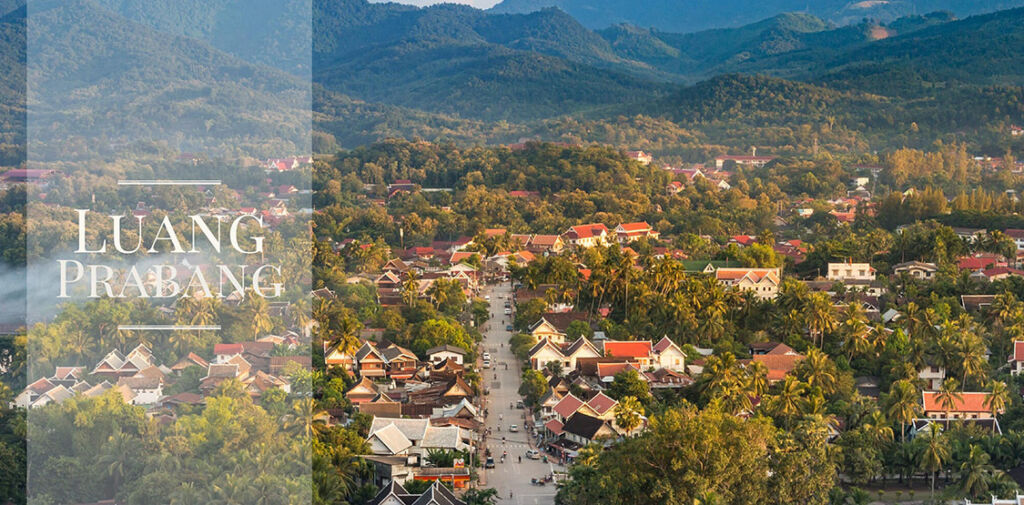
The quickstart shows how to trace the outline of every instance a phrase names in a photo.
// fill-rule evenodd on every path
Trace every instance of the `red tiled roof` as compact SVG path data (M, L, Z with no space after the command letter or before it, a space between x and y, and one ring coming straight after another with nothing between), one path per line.
M985 403L989 395L987 392L964 392L960 394L960 398L955 398L950 412L990 412L990 408ZM940 393L924 391L923 393L923 410L926 412L945 412L946 409L938 399Z
M536 256L532 253L526 250L521 250L516 253L519 257L528 262L531 262L536 259Z
M543 235L539 234L534 236L531 242L533 245L540 246L553 246L558 241L559 237L558 235Z
M623 231L628 232L638 232L647 231L651 229L650 225L646 222L635 222L631 223L623 223L619 225Z
M603 414L615 406L617 402L603 393L604 392L600 392L592 398L587 403L589 407L599 414Z
M1024 362L1024 341L1015 341L1014 346L1013 361Z
M763 363L768 371L767 378L771 381L776 381L784 379L784 377L795 369L797 364L803 359L803 355L793 354L766 354L762 355L755 355L751 360Z
M562 434L563 423L556 419L551 419L544 424L544 427L550 431L557 436Z
M214 345L214 355L230 355L239 354L243 352L243 347L241 343L220 343Z
M646 340L644 341L608 341L604 342L604 352L612 357L645 358L649 357L652 351L652 345L650 341Z
M993 266L1005 266L1006 264L1005 260L1000 256L992 255L976 255L978 256L963 257L958 259L958 268L962 270L981 270Z
M607 234L609 229L603 224L599 223L597 224L592 224L575 226L571 227L568 233L574 235L578 238L588 238L602 235L602 233Z
M999 275L1024 275L1024 271L1007 267L992 267L994 268L987 269L982 272L986 277L991 277Z
M474 252L458 251L453 253L449 261L451 264L455 264L461 262L459 261L465 260L471 258L473 254L477 254Z
M665 335L658 343L654 345L653 350L659 353L663 352L666 349L673 345L673 342Z
M597 375L599 378L612 377L621 372L630 369L636 370L636 368L632 363L626 362L615 362L611 363L596 363L597 371Z
M755 242L756 238L752 236L748 235L738 235L730 237L733 241L746 246L752 245Z
M564 397L555 405L553 409L557 414L563 418L567 418L577 411L584 403L584 402L570 393Z

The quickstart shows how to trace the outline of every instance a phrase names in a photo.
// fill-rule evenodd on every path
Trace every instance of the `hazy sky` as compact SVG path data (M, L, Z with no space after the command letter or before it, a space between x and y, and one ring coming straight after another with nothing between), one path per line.
M421 6L431 5L439 3L457 3L470 5L482 9L491 7L499 2L501 0L442 0L417 0L369 0L373 2L395 1L398 3Z

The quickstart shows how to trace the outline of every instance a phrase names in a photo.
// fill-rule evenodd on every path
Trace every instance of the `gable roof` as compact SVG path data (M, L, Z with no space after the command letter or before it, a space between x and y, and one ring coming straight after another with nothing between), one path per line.
M615 407L617 401L606 395L602 392L599 392L587 402L587 405L597 413L602 414Z
M579 311L569 311L565 312L546 312L541 314L540 319L530 326L529 330L532 332L545 321L559 332L564 334L572 322L579 321L587 323L588 316L585 312Z
M575 355L578 352L585 349L590 349L594 354L594 356L601 356L601 354L595 346L587 339L581 336L564 349L563 353L566 357Z
M567 419L562 428L566 432L571 433L589 440L593 440L607 423L603 420L581 412L577 412Z
M600 222L596 224L592 224L572 226L565 234L571 238L581 239L594 237L608 234L608 230L606 226Z
M454 494L437 479L431 485L419 498L414 501L411 505L465 505L462 501L457 499Z
M538 400L538 405L544 406L550 402L555 405L562 399L562 395L558 392L553 389L549 388L545 394Z
M586 403L570 393L565 396L555 405L553 409L557 414L563 418L567 418L577 411L577 410Z
M563 434L563 423L557 419L552 419L544 423L544 427L550 431L556 436Z
M652 227L646 222L633 222L631 223L625 223L619 224L616 231L628 232L638 232L649 231Z
M367 341L357 350L356 355L357 360L361 361L368 358L372 355L375 358L382 361L384 360L379 350L371 342Z
M605 354L613 357L626 358L646 358L651 355L652 345L649 340L644 340L640 341L605 341L603 344Z
M171 368L171 370L181 370L186 368L189 366L198 366L205 368L209 366L209 363L204 359L193 352L189 352L186 356L182 358L175 364Z
M392 343L380 353L386 361L390 362L399 358L410 358L416 361L417 357L412 351Z
M564 357L564 356L560 349L546 338L539 340L529 351L527 356L532 357L541 351L543 348L548 347L553 351L560 356Z
M757 283L767 280L777 284L780 282L779 275L779 269L775 268L732 268L723 267L715 270L716 280L723 281L739 282L746 278L752 282Z
M1014 348L1011 360L1019 362L1024 362L1024 341L1014 341Z
M371 433L368 439L375 438L383 444L391 454L398 454L413 446L413 444L397 426L392 423L382 428Z
M675 347L679 352L683 352L673 341L666 336L664 337L655 344L654 343L653 350L659 354L670 348Z
M953 400L954 405L950 408L950 412L990 412L990 408L985 404L990 393L984 392L962 392L959 397ZM927 412L944 412L946 409L939 400L939 392L923 391L923 410Z
M381 488L381 489L377 494L369 503L371 505L380 505L387 497L393 497L401 502L402 500L401 496L409 494L407 490L394 480L392 480L389 484Z

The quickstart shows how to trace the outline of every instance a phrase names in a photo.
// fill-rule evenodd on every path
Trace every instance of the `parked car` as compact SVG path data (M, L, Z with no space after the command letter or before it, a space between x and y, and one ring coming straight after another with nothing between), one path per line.
M483 363L483 368L488 369L491 367L491 363L490 360L484 360Z
M487 469L491 469L495 468L495 463L493 457L488 457L485 464L485 468Z
M516 404L516 408L521 409L525 408L524 407L524 403L523 400L519 400Z
M505 329L507 330L505 331L514 331L514 327L511 325L507 325Z
M534 449L530 449L526 451L526 457L529 459L536 460L540 458L540 452Z
M513 424L509 426L509 432L515 433L518 432L518 426L515 424Z
M504 311L505 316L506 315L510 315L512 312L510 308L506 308Z

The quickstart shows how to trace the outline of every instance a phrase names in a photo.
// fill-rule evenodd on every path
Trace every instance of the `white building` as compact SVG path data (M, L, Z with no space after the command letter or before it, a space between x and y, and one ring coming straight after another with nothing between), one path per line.
M876 270L867 263L857 263L847 262L845 263L829 263L826 279L834 281L870 281L875 279Z

